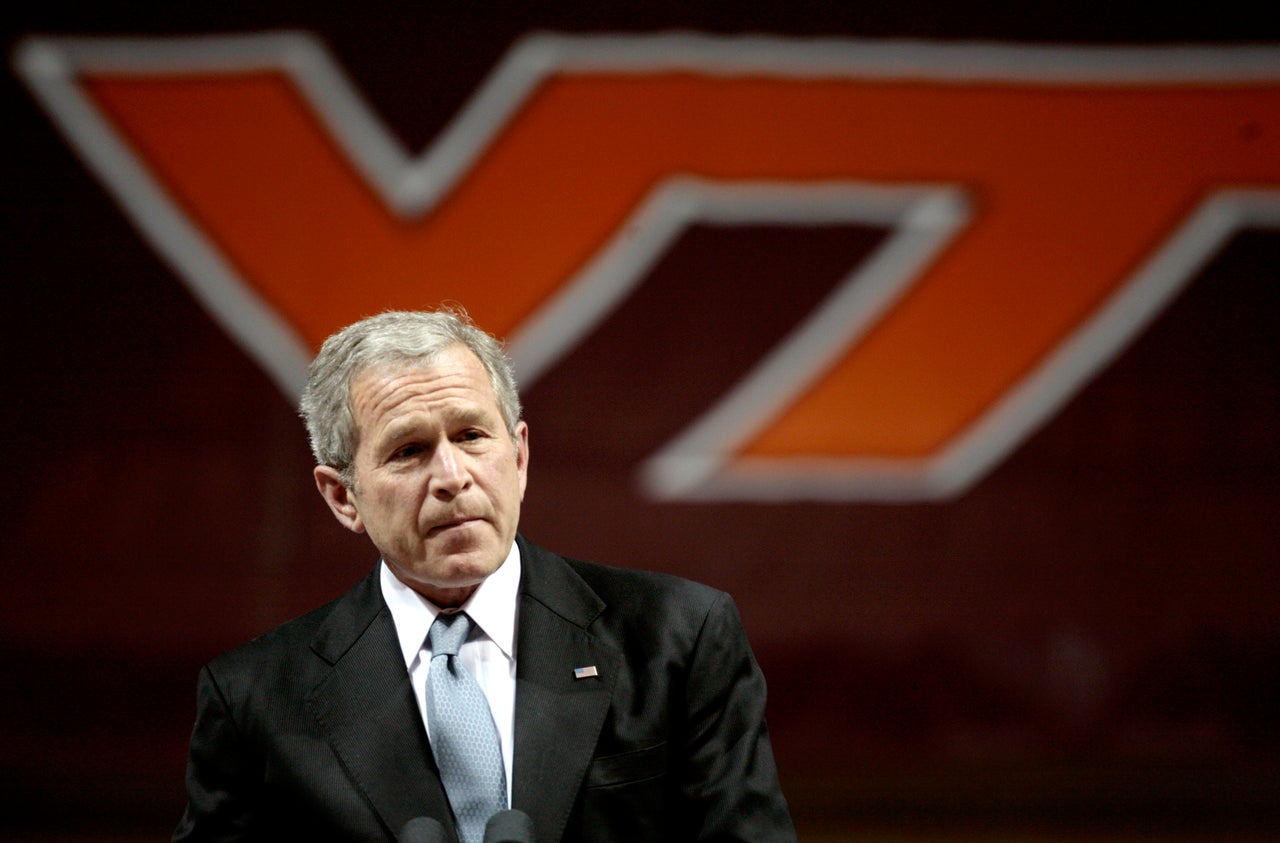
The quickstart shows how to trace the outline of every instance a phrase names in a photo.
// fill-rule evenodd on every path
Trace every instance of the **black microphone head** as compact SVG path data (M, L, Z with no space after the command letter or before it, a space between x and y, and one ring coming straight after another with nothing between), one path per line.
M432 818L423 816L412 819L405 824L400 834L400 843L443 843L447 839L443 825L438 821Z
M521 811L512 809L501 811L493 815L487 822L482 843L535 843L533 821L527 814Z

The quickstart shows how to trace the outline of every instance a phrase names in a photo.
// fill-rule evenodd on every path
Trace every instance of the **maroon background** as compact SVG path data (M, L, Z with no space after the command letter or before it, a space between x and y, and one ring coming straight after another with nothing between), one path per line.
M625 304L525 396L532 433L532 474L523 527L533 539L565 554L685 574L733 592L771 685L770 723L784 779L804 835L999 833L1280 836L1280 587L1276 515L1280 505L1280 374L1274 333L1279 322L1280 234L1240 234L1132 347L971 492L948 504L656 504L637 498L631 480L636 464L740 376L881 234L867 229L700 228L689 231ZM165 839L183 807L182 776L198 666L211 655L341 592L374 562L370 547L336 526L310 483L310 457L292 407L145 245L10 73L5 78L3 386L3 524L7 582L0 595L0 838ZM316 31L409 148L425 148L518 35L534 28L587 32L662 30L1105 43L1277 41L1278 28L1214 3L1212 11L1144 16L1111 3L973 9L945 3L899 2L882 9L815 1L662 11L602 4L229 4L199 11L156 2L121 11L63 9L55 2L7 12L6 47L23 33L174 33L293 27ZM755 283L729 292L723 281L746 273Z

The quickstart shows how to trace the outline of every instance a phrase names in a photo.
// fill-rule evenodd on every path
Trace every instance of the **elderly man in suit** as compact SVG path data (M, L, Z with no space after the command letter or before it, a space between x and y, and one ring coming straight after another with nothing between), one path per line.
M315 482L339 523L368 536L382 557L371 573L343 597L211 661L201 672L187 777L189 801L174 841L288 840L392 841L414 817L435 818L446 840L478 843L492 814L512 808L529 815L537 841L788 841L796 838L779 783L764 721L765 686L732 601L726 594L679 578L561 558L516 532L529 464L529 438L510 367L498 343L459 312L383 312L329 337L313 364L301 406L317 461Z

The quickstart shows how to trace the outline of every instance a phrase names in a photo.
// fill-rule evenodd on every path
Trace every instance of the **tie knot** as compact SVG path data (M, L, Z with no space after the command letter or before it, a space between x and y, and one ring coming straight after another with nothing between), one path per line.
M471 623L469 618L463 611L451 614L440 613L433 623L428 634L428 641L432 651L432 657L442 655L455 656L468 635Z

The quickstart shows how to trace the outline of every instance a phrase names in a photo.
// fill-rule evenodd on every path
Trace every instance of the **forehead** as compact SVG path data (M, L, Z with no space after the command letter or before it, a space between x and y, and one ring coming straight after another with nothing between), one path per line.
M367 434L395 420L421 413L427 414L457 410L490 412L500 415L495 395L486 370L475 355L464 346L454 345L427 359L379 365L363 369L353 378L350 393L351 410L359 430Z

